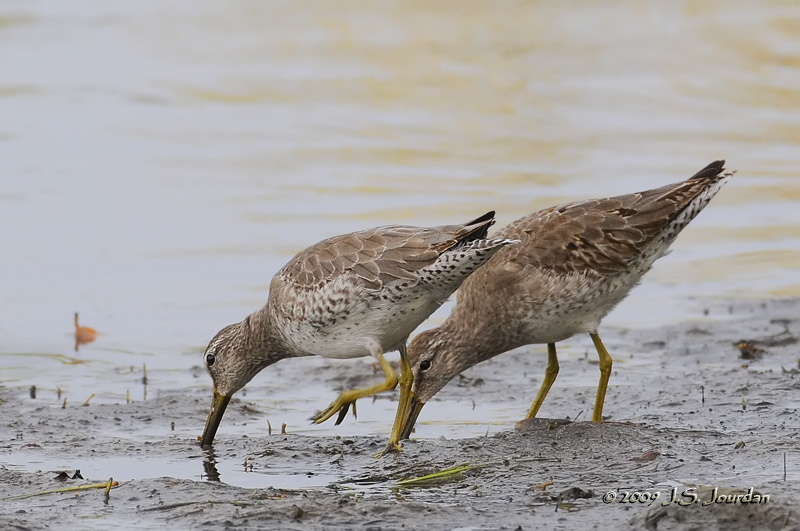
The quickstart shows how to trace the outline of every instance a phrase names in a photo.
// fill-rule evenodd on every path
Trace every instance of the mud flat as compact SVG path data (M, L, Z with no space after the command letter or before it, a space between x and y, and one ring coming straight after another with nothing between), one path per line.
M61 408L21 399L18 390L0 388L0 525L4 529L217 529L230 528L318 529L324 528L381 529L800 529L800 377L798 373L800 300L714 301L705 320L650 330L605 330L604 339L616 361L605 407L607 422L599 426L586 421L593 399L591 390L576 391L558 383L572 370L597 370L591 355L560 367L562 372L542 411L560 419L538 419L483 436L459 439L430 438L431 426L422 421L402 454L375 459L374 454L383 448L385 436L348 436L345 424L338 436L308 436L274 429L271 435L234 436L221 432L213 450L201 451L194 439L205 421L209 397L198 390L180 390L143 402ZM440 394L469 410L471 400L526 412L544 369L544 357L523 348L470 371ZM112 477L120 482L106 496L103 488L19 497L56 489L104 483ZM340 363L327 378L360 379L364 367ZM226 484L226 463L250 473L247 487ZM245 398L231 405L231 424L259 409ZM422 414L437 417L435 400ZM79 468L83 479L71 479Z

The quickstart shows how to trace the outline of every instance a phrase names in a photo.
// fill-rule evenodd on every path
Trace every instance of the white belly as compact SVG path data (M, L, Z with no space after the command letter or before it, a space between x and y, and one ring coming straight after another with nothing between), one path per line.
M287 337L297 351L307 355L317 355L328 358L343 359L362 357L399 349L407 338L440 304L425 297L395 301L387 301L379 299L368 299L330 316L330 320L297 319L285 320L281 327L290 332Z

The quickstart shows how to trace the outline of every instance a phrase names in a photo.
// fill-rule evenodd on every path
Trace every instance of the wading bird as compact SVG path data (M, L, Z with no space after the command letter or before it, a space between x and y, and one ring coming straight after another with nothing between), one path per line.
M213 398L204 432L200 439L202 447L211 445L231 397L263 369L284 358L315 355L331 358L375 357L385 374L385 382L367 388L345 391L327 408L312 418L319 424L339 411L338 424L357 399L395 388L400 380L401 387L411 387L411 374L405 350L407 337L458 288L464 280L503 247L516 242L503 238L486 239L487 230L494 222L494 212L490 212L466 224L426 228L394 225L365 230L326 239L299 253L272 278L267 304L240 322L223 328L210 342L203 355L203 362L213 381ZM384 357L384 353L399 349L403 368L401 379ZM399 434L392 434L391 440L396 444Z
M592 419L600 423L612 361L597 332L600 322L638 284L655 260L664 255L683 228L702 210L734 173L724 171L724 161L715 161L687 180L648 191L608 198L575 202L546 209L518 219L499 231L495 237L520 240L520 244L502 249L484 266L464 282L457 295L457 302L449 318L439 327L419 334L409 345L408 356L414 372L413 387L401 395L393 432L408 437L423 406L454 377L468 368L509 350L528 344L547 344L548 360L544 379L526 418L535 417L559 371L555 344L579 333L589 333L599 356L600 376Z

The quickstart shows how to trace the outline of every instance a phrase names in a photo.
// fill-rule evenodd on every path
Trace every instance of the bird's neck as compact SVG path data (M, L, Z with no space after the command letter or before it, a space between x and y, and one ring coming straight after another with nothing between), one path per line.
M258 360L259 370L290 356L282 338L275 325L274 321L265 307L247 316L240 324L240 331L248 350L254 358Z
M472 366L518 346L512 343L511 338L504 334L497 334L491 316L481 316L474 312L459 312L457 306L451 315L439 328L439 334L447 338L452 348L460 353L460 363L463 367L461 371Z

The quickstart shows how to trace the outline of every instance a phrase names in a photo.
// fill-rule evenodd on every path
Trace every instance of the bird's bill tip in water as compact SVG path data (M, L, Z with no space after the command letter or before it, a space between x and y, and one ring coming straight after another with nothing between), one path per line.
M214 390L211 407L208 416L205 428L203 435L199 438L201 447L208 447L212 445L216 433L218 429L227 406L232 396L223 395Z
M418 417L425 403L421 401L417 398L416 394L412 393L409 405L407 407L402 419L398 418L398 421L402 423L399 428L399 439L404 440L408 439L414 427Z

